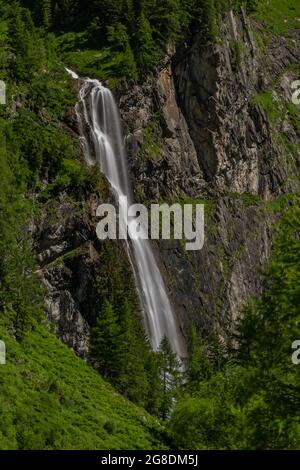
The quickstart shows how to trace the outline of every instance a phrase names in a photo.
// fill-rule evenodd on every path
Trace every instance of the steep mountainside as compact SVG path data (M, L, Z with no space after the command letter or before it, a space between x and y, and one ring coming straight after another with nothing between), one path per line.
M146 449L170 447L176 449L298 449L300 444L299 397L299 371L291 360L291 344L299 335L299 192L300 142L299 107L292 103L292 83L300 78L300 2L284 0L126 0L0 1L0 78L6 84L6 103L0 105L0 339L6 343L6 364L0 364L0 449ZM152 351L145 330L134 270L123 241L99 240L96 234L98 204L114 201L109 182L96 166L87 166L75 107L80 89L86 76L95 78L111 89L119 109L135 201L149 206L153 203L203 203L205 207L205 243L200 251L186 251L184 241L171 239L151 242L155 256L190 356L183 370L165 337L158 351ZM64 67L74 68L80 79L71 78Z
M37 328L22 346L13 341L1 325L0 333L7 346L7 364L1 368L0 388L1 400L0 450L17 449L21 450L32 449L40 450L51 449L84 449L89 450L104 449L161 448L162 429L158 421L149 415L142 409L136 407L114 391L98 374L77 357L43 326Z
M220 44L214 47L202 45L201 36L183 44L176 54L172 55L152 86L130 89L120 100L122 115L129 129L127 144L136 185L136 196L142 200L188 201L190 196L206 203L206 242L201 253L185 253L178 242L161 243L161 252L168 275L169 289L184 325L190 317L207 333L215 326L220 333L237 317L242 305L251 297L261 292L260 270L269 257L274 223L277 217L271 209L272 203L284 194L295 191L298 186L298 167L299 151L287 142L299 143L299 136L288 112L292 91L291 84L298 76L294 67L300 63L299 30L292 31L288 37L273 38L267 45L254 42L254 31L259 36L260 26L248 20L242 8L239 15L229 12L222 25ZM159 150L152 155L149 133ZM268 110L268 99L272 104Z
M260 26L245 16L243 8L238 14L228 13L222 24L220 45L204 46L197 35L181 46L177 52L168 47L165 63L155 79L149 77L144 84L122 82L115 90L119 103L136 200L148 204L159 201L184 203L194 201L206 204L205 247L199 252L186 252L178 241L160 241L157 253L174 304L185 332L191 319L195 322L203 336L217 333L224 337L241 309L251 297L261 293L261 270L269 257L274 224L278 218L276 205L280 206L283 195L295 191L298 186L298 155L296 146L289 145L289 141L296 143L300 140L288 110L292 92L291 84L297 77L294 67L300 60L299 30L293 30L287 38L273 36L269 43L254 42L254 31L260 39ZM59 287L49 299L48 308L52 319L57 319L62 337L79 352L88 335L86 322L92 321L99 307L95 283L89 282L90 270L97 268L100 247L95 236L95 210L97 206L96 201L88 203L87 224L79 216L77 230L72 227L72 239L68 237L70 223L74 223L71 206L67 208L68 217L49 228L47 217L43 222L43 230L37 239L43 240L44 229L49 232L47 245L59 256L54 266L43 260L43 270L48 281ZM73 131L78 132L74 115L70 113L66 122ZM78 257L73 250L81 244L80 239L88 249L79 252ZM72 264L71 272L59 269L59 260L69 268ZM72 252L72 262L68 257L65 263L62 253ZM64 211L65 201L55 211ZM39 245L39 259L43 256ZM80 280L75 279L80 271Z

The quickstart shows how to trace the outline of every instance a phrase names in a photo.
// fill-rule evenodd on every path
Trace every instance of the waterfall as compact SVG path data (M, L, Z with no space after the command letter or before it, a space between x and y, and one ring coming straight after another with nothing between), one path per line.
M79 93L79 100L76 106L76 111L80 133L80 139L83 147L87 165L98 165L110 183L116 200L119 204L119 216L123 229L127 230L125 212L126 208L122 205L120 197L127 196L128 205L134 204L133 193L127 167L127 159L124 147L118 110L112 93L97 80L85 79ZM144 317L145 328L154 351L158 350L163 335L167 337L174 352L181 358L186 357L185 342L173 309L167 294L165 285L153 252L150 239L132 238L127 241L127 252L132 267ZM74 72L67 70L74 78L78 77Z

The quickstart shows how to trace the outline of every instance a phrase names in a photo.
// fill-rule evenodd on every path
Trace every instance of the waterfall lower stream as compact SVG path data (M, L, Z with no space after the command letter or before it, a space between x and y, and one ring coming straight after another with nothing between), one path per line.
M132 190L127 167L127 160L124 147L118 110L112 93L97 80L85 79L79 93L79 100L76 106L76 112L79 125L80 137L86 160L88 165L98 165L110 183L116 200L119 204L119 217L124 230L128 229L124 211L128 209L121 202L126 195L128 205L133 204ZM166 288L152 249L151 242L147 239L137 238L130 238L127 242L127 253L133 269L136 284L144 317L145 328L150 340L153 351L157 350L163 337L167 337L174 352L181 358L186 357L185 342L166 291ZM72 70L66 69L74 79L79 78Z

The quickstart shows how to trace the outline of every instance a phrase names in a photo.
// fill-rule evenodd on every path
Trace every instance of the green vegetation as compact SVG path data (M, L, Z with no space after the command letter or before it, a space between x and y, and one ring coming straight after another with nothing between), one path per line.
M191 204L193 205L197 204L200 205L204 205L205 217L210 217L213 213L216 206L216 202L217 202L215 197L205 198L207 199L199 198L194 198L188 197L185 195L178 195L180 196L174 198L171 203L178 203L182 205L183 206L187 204Z
M241 197L243 202L243 206L246 207L255 206L261 204L261 199L258 195L254 194L244 193L240 195L242 196Z
M99 374L82 361L43 326L39 326L29 333L20 344L0 325L0 337L7 345L7 365L1 366L0 385L0 449L7 449L41 449L141 449L162 448L162 428L157 420L119 395L101 378Z
M162 150L160 142L161 132L159 117L155 118L151 121L148 124L143 130L143 134L144 138L143 140L143 144L138 154L143 158L148 159L152 161L157 162L161 159L161 154Z
M75 68L79 74L98 76L102 79L109 79L112 84L124 77L141 78L156 68L163 58L165 45L174 42L180 42L186 37L196 33L200 34L204 44L216 41L218 34L218 18L226 12L229 0L92 0L87 3L83 0L71 0L67 2L58 2L54 0L41 1L21 0L22 5L31 9L34 21L46 31L55 33L54 47L59 51L64 62ZM253 0L235 0L231 3L236 10L243 4L252 11L255 3Z
M287 0L273 0L265 1L258 0L255 9L255 17L259 20L264 22L264 26L268 34L277 35L283 35L294 29L299 29L300 6L299 2Z
M70 198L81 213L86 196L94 191L107 196L107 183L95 169L86 168L80 159L79 144L62 126L64 112L76 101L76 93L63 67L70 64L79 73L110 80L111 85L124 78L141 79L150 75L161 65L166 44L178 43L198 33L204 45L218 40L218 23L228 6L228 0L98 0L84 1L24 0L8 2L0 0L0 76L7 84L8 104L0 107L0 337L7 345L7 365L1 366L0 385L0 449L145 449L165 447L164 441L170 442L174 449L295 449L300 447L299 392L299 369L291 361L291 343L298 338L299 310L300 215L299 200L294 196L286 195L263 205L267 211L286 212L281 221L272 257L265 274L263 295L249 304L229 344L224 345L217 334L206 340L191 323L188 342L189 362L183 381L178 362L165 337L158 352L153 353L143 330L130 266L124 262L116 245L105 243L101 244L101 261L95 285L99 307L97 318L91 318L91 362L96 370L79 359L51 333L45 323L43 308L43 294L33 253L29 222L39 217L41 207L47 206L49 217L56 221L55 200L60 197ZM243 4L259 20L264 21L268 34L283 34L297 25L300 14L298 3L285 0L255 1L238 0L230 2L236 10ZM295 105L282 106L270 91L264 91L252 100L262 106L274 127L286 116L299 134L299 116ZM160 118L156 115L145 130L141 156L152 161L160 159ZM172 202L205 204L205 215L210 218L215 208L215 199L193 199L179 196ZM80 248L66 253L53 262L72 267ZM262 203L256 195L239 195L244 208ZM229 276L230 264L223 248L218 248L225 278ZM234 43L236 68L242 53L242 44ZM287 148L295 150L287 136L281 137ZM217 309L222 310L222 298L216 298Z
M300 125L299 112L296 105L294 103L290 102L287 107L288 117L289 122L292 124L298 136L299 134L300 136Z
M300 421L298 413L299 399L300 370L292 361L292 342L298 337L300 281L299 267L300 257L300 219L299 198L294 198L294 202L281 220L272 258L265 273L264 293L261 299L253 301L246 309L233 341L238 339L238 349L230 348L222 354L224 363L216 368L215 353L220 350L204 343L199 347L193 331L190 343L190 361L187 373L189 379L169 423L169 431L177 448L185 449L300 449ZM203 348L207 350L207 354L203 355Z
M261 105L265 112L266 112L271 123L276 123L283 115L281 108L281 103L277 102L276 101L274 95L272 91L267 91L256 95L252 100L254 104L258 104Z
M168 415L173 400L177 393L180 383L179 365L176 356L172 352L167 339L163 338L160 351L156 353L151 351L144 333L141 320L136 314L127 298L121 305L114 307L108 300L104 300L101 311L95 326L92 330L91 347L91 355L95 362L94 367L126 397L144 408L153 414L165 419Z
M288 122L298 136L300 135L300 125L299 112L296 105L291 102L286 103L281 99L280 94L279 78L277 77L273 83L273 89L265 91L254 96L252 99L252 104L259 104L265 112L271 124L271 129L274 141L279 145L283 154L285 154L288 162L293 162L297 157L299 150L299 144L291 139L288 131L284 130L284 125Z
M104 197L108 186L94 169L87 169L79 159L79 145L62 129L60 120L69 105L73 106L76 98L70 85L71 81L64 71L57 54L53 35L35 27L27 10L20 8L16 1L9 5L0 0L1 79L6 79L8 104L0 107L0 172L1 184L0 207L1 214L0 229L0 337L7 345L7 364L1 367L0 390L1 412L0 449L59 449L156 448L162 446L161 429L158 421L116 393L93 369L78 358L52 334L44 327L43 295L31 246L31 238L27 228L30 218L39 218L39 205L49 201L49 210L55 216L55 209L52 203L58 195L64 193L75 202L84 200L84 195L88 192L101 190ZM77 250L64 254L57 262L72 263ZM114 281L120 283L116 269ZM118 288L112 290L117 301Z

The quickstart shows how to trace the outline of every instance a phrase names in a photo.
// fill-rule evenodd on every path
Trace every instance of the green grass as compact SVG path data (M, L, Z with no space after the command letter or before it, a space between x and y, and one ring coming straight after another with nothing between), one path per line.
M130 66L127 62L127 58L126 54L113 52L110 48L104 48L100 50L88 49L80 51L75 51L64 53L64 60L67 65L75 70L77 74L84 77L88 76L92 78L98 78L101 80L108 80L110 87L114 87L123 78L132 74L134 76L135 72L130 70Z
M144 139L142 147L140 151L141 157L147 159L157 162L162 159L162 149L160 141L160 136L159 117L155 115L155 117L143 130Z
M276 35L283 35L293 29L296 29L300 27L300 23L297 18L300 18L300 2L297 0L259 0L257 11L255 12L255 16L258 20L263 21L267 32Z
M256 206L258 205L262 202L260 197L258 195L254 194L246 193L242 193L241 196L243 203L243 207L247 207Z
M261 105L264 110L267 114L269 119L272 124L276 122L281 116L280 104L275 102L274 97L272 91L266 91L266 92L255 95L252 100L252 103Z
M268 201L265 202L265 209L267 213L276 213L280 214L284 213L293 202L294 198L293 195L289 194L285 194L281 195L275 199Z
M288 105L288 117L290 122L293 126L298 135L300 136L300 115L297 107L294 103L290 102Z
M0 449L120 449L146 449L161 448L159 437L162 429L158 421L139 408L135 406L118 394L101 378L99 374L88 366L63 344L43 325L38 327L27 335L25 342L20 346L0 324L0 338L5 341L7 349L7 363L0 366Z
M136 77L136 73L134 60L129 51L116 51L109 47L103 47L99 46L99 49L95 49L88 46L86 37L84 32L82 33L67 33L56 38L56 46L60 52L63 61L65 65L74 69L82 77L88 76L92 78L98 78L101 80L109 80L110 87L114 87L122 78L128 76Z
M103 71L102 60L105 60L107 56L107 51L102 51L90 49L85 49L87 50L69 52L65 54L65 60L70 66L75 68L76 72L83 76L85 75L98 76L103 75Z

